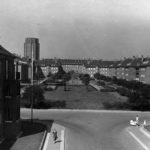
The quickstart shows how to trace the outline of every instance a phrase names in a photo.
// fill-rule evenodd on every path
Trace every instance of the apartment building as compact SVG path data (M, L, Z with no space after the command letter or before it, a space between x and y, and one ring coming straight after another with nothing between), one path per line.
M5 49L4 47L0 46L0 88L0 140L4 139L5 138L14 138L20 131L20 102L19 98L20 92L20 85L19 81L15 79L15 69L14 62L15 56Z
M144 59L143 60L143 61L139 69L139 80L144 83L149 84L150 84L150 58L146 58Z
M68 72L70 71L74 71L78 73L89 74L92 78L94 75L94 74L98 72L103 75L110 77L115 77L119 79L124 79L128 81L134 80L149 84L150 84L150 58L134 57L130 58L125 58L122 60L109 61L99 60L91 60L89 59L85 60L65 59L54 59L44 60L44 61L46 65L45 67L45 72L47 72L49 70L53 74L58 72L58 66L61 64L64 70L64 71ZM46 68L49 64L49 68L50 69Z
M93 78L95 73L98 73L98 66L96 64L92 63L87 63L86 65L85 63L86 73L87 74L91 75L89 76Z
M30 65L28 60L24 58L20 58L18 56L15 60L15 72L17 72L16 77L19 81L20 80L21 83L28 83L29 81L29 69Z

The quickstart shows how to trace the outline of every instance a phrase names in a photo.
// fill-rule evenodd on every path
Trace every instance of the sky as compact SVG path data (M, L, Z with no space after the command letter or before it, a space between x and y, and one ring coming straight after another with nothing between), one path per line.
M34 37L39 38L40 46L40 58L80 58L103 59L119 59L124 57L141 56L141 55L150 56L150 0L1 0L0 9L0 44L13 53L16 53L22 56L24 55L24 43L26 37Z

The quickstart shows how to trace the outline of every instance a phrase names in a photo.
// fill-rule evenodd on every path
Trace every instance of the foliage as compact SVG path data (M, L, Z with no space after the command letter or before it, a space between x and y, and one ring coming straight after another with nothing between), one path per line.
M63 79L64 74L66 74L66 72L64 71L62 66L61 65L58 67L58 71L54 76L55 81L56 80L59 79Z
M131 93L132 95L131 91L126 88L122 87L118 87L116 90L120 95L130 97Z
M34 66L34 70L33 79L36 80L42 79L45 78L44 73L43 75L42 69L38 66Z
M101 73L96 73L94 74L94 78L96 78L98 80L100 80L101 75L99 74Z
M89 74L86 74L82 77L82 81L86 86L89 85L90 79L90 78Z
M106 81L112 81L116 84L120 86L122 86L123 87L119 87L118 86L117 91L120 95L129 97L127 102L126 105L129 109L136 110L142 110L140 111L150 110L150 85L147 85L137 81L127 81L124 79L118 79L115 77L112 78L112 79L108 77L106 77L102 75L100 75L100 79ZM108 105L109 108L110 106L109 104L105 104Z
M50 71L47 76L48 77L52 77L53 75Z
M129 109L129 107L127 103L125 102L119 102L121 101L115 102L106 101L102 102L102 103L106 109L112 109L110 110L119 109L124 110L127 109L125 110Z
M61 101L63 100L59 101L47 101L46 103L48 107L49 105L49 108L58 108L56 109L61 108L65 108L66 106L66 101Z
M79 77L79 74L75 72L71 72L70 75L71 73L71 78L76 79L80 78Z
M35 86L30 86L27 88L26 89L24 93L23 94L23 98L26 103L27 101L27 104L31 106L32 96L33 98L33 107L37 107L35 106L39 104L39 103L44 101L44 90L38 85L33 85Z
M65 73L62 78L63 79L64 87L64 91L67 91L67 86L66 88L67 82L68 81L72 78L71 77L70 73Z
M97 85L101 86L105 86L106 85L104 81L99 81L98 80Z
M150 110L150 100L145 98L145 97L140 94L142 93L135 92L129 97L128 102L129 105L132 110L139 110L143 111Z
M64 82L66 82L70 80L71 78L71 74L69 73L65 73L62 78Z
M90 75L88 74L83 74L85 75L81 75L80 78L82 81L84 85L85 83L85 85L88 91L88 87L90 80Z

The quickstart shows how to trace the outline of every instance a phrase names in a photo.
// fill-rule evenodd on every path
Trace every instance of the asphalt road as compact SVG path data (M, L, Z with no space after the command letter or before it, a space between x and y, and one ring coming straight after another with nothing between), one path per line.
M66 127L65 132L65 150L132 150L130 149L142 150L142 148L129 134L126 130L126 129L129 125L129 120L134 119L135 119L136 114L139 114L141 120L145 119L150 120L150 113L137 112L125 111L104 111L106 110L95 111L89 110L91 111L85 110L34 110L34 118L42 119L47 120L51 119L55 120L55 122L60 124ZM30 117L30 110L25 109L21 109L21 117L26 118Z

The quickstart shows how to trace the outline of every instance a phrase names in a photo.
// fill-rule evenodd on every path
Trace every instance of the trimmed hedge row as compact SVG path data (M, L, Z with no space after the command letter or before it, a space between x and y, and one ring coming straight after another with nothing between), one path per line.
M106 82L110 82L118 85L122 87L117 87L116 90L119 94L123 96L127 96L128 98L127 102L123 103L114 103L112 104L108 102L104 102L104 106L107 108L114 107L134 110L138 110L145 111L150 110L150 85L144 84L140 82L136 81L127 81L123 79L117 79L116 77L112 78L104 76L105 75L100 75L96 74L95 77L99 77L96 79L100 80L104 80L103 81L99 81L97 82L101 84L105 81Z

